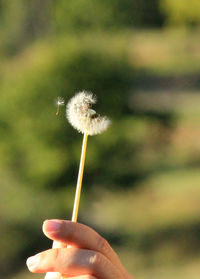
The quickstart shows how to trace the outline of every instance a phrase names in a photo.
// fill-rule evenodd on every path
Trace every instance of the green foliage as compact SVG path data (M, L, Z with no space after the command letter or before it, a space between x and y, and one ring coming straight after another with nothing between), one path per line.
M0 134L1 132L0 148L1 160L0 164L2 173L6 176L3 182L1 198L2 209L0 215L2 222L2 242L6 243L5 239L11 240L6 237L10 229L14 231L19 242L12 245L9 249L5 247L7 252L0 258L4 266L0 266L3 274L10 273L10 268L18 252L20 261L24 253L30 252L31 247L41 249L40 242L36 243L36 237L41 234L40 229L34 230L43 219L61 216L66 216L70 218L73 199L74 187L76 180L80 154L82 137L66 121L63 107L59 116L55 116L56 108L54 102L57 96L63 96L67 101L76 92L83 89L91 91L97 94L99 101L97 107L97 112L108 115L113 121L113 129L103 135L89 138L88 157L84 183L88 190L96 183L102 183L103 188L110 182L124 176L124 169L118 174L121 162L117 157L113 160L111 152L105 165L103 158L107 159L110 144L113 144L111 151L124 142L118 130L117 123L122 115L128 113L127 98L130 85L130 77L133 72L126 57L125 41L120 43L119 37L112 37L108 34L102 41L102 36L94 36L95 40L83 36L79 38L59 38L46 41L41 41L29 48L14 59L7 61L1 71ZM124 154L120 151L119 156L126 162ZM30 218L32 225L27 227ZM113 139L112 135L113 131L115 135ZM109 162L114 164L109 166Z
M25 47L29 42L34 40L39 37L43 36L48 33L51 25L50 11L51 7L51 3L48 1L31 0L27 2L26 0L19 0L15 1L9 0L0 0L0 16L1 32L0 34L1 38L0 47L1 51L3 50L4 55L10 56L16 53L21 49Z
M162 23L162 18L158 6L158 2L154 0L147 1L131 0L126 0L108 1L104 0L100 1L94 0L90 0L86 2L82 1L75 1L71 0L67 1L63 0L55 1L55 8L53 9L53 13L55 17L55 22L56 30L64 32L72 31L79 32L84 30L95 29L106 29L117 30L120 28L128 27L147 26L160 26Z
M179 99L174 91L185 86L198 86L198 76L194 75L192 83L188 82L191 76L184 76L199 70L199 37L197 33L157 32L129 32L126 28L162 26L163 20L162 11L168 21L174 24L199 24L199 4L193 0L187 6L185 0L181 1L132 0L100 1L93 0L79 1L0 0L0 21L2 28L0 36L0 56L2 60L0 68L0 90L1 94L0 111L0 167L1 171L0 206L1 232L0 245L3 251L0 255L0 268L2 276L14 279L21 278L29 278L29 273L17 275L16 270L25 267L25 258L29 255L50 247L52 243L42 236L41 227L42 221L47 218L70 218L78 168L82 137L66 121L63 106L59 116L55 117L56 107L54 103L57 96L63 96L66 101L78 91L83 89L95 92L99 100L96 109L99 113L107 115L112 121L111 127L103 134L89 138L79 220L103 231L109 240L116 244L124 263L139 278L163 278L163 271L168 270L170 276L164 271L165 278L178 278L180 268L170 263L189 263L187 255L195 257L199 243L199 203L197 198L199 194L198 156L199 148L199 99L196 94L192 97L189 91ZM176 114L176 124L171 113L172 108ZM187 278L192 278L192 272L188 271ZM179 278L186 278L184 273ZM196 273L199 277L199 266ZM172 90L174 94L167 94Z
M86 30L91 28L98 29L112 24L113 12L112 7L108 1L89 0L87 3L84 1L66 1L62 0L60 1L56 1L54 5L55 5L55 13L56 25L59 30L76 30L76 32Z
M9 56L15 54L23 48L29 43L36 39L54 34L68 34L74 32L78 34L94 30L113 30L117 32L122 29L141 27L161 27L163 20L159 8L157 0L151 0L147 1L143 0L119 0L111 1L101 0L103 1L91 0L83 1L79 0L75 1L71 0L66 1L64 0L49 1L29 0L31 1L21 0L16 1L8 0L0 0L0 15L1 31L0 50L3 50L5 54Z
M200 23L200 4L199 0L192 0L188 2L187 0L175 0L177 1L171 0L163 0L165 1L160 1L161 5L161 7L166 16L168 23L169 23L176 26L178 25L187 26L199 25Z
M110 50L104 52L104 43L97 41L96 46L92 46L84 41L80 44L80 40L74 39L69 40L65 39L57 42L40 43L29 49L16 60L13 65L8 65L8 68L12 67L12 74L8 71L1 77L4 81L4 86L1 91L2 92L1 109L1 132L3 141L1 141L2 153L3 160L1 161L1 165L13 169L20 178L31 181L39 187L52 184L65 174L69 172L76 163L74 153L79 152L81 139L69 125L65 119L64 112L56 119L55 114L54 100L60 95L66 98L66 100L76 92L83 89L91 91L96 93L100 100L98 109L112 117L119 117L122 112L126 110L126 97L130 82L130 77L131 69L125 59L123 50L115 53ZM71 182L73 178L69 177L65 182ZM116 42L109 40L110 46ZM109 95L109 99L104 97ZM9 149L6 148L8 143Z

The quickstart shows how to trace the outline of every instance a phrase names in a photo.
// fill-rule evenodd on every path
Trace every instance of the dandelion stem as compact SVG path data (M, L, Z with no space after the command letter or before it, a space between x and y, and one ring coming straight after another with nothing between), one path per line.
M83 138L82 146L81 157L80 161L78 177L77 182L75 197L74 202L72 217L72 221L75 222L77 222L78 213L80 201L81 192L83 175L86 153L87 143L88 135L85 131ZM57 248L61 247L59 242L55 241L53 243L53 248ZM61 275L60 279L68 278L64 276L65 275Z
M72 216L72 220L73 222L77 222L79 206L81 193L82 183L84 168L86 153L87 143L88 135L85 131L83 138L82 148L81 155L80 163L79 168L78 178L77 183L75 196L73 210Z
M86 153L87 143L88 135L85 131L83 138L82 146L81 157L80 161L78 177L77 182L75 197L74 202L72 217L72 221L75 222L77 222L79 206L80 202L80 198L81 194L82 183L84 168ZM66 275L61 275L61 279L68 278L64 276Z

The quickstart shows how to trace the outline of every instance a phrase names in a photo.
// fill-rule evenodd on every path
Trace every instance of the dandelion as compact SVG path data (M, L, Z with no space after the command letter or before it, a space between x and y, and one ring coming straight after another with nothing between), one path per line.
M65 103L64 99L61 97L57 97L56 102L57 109L56 114L57 115L59 115L60 106L63 106Z
M74 204L72 217L72 221L76 222L77 220L81 192L82 182L86 152L87 143L88 135L94 135L99 134L106 130L111 123L109 119L96 113L96 111L91 108L93 104L95 104L97 100L96 96L89 92L83 91L76 94L68 103L66 107L66 116L70 124L76 129L83 134L84 134L83 139L81 156L78 177L76 191Z
M96 96L89 92L83 91L78 93L70 100L66 106L66 117L71 125L81 133L83 134L83 140L82 147L81 156L78 175L76 190L74 203L72 217L72 222L77 222L78 213L81 193L82 183L84 168L86 153L88 135L92 136L101 133L107 129L111 122L108 118L104 116L100 116L96 111L92 109L92 105L96 103L97 99ZM56 116L59 112L59 106L64 105L64 101L62 98L58 98L57 101L58 110ZM54 273L56 274L51 277L51 273L47 273L45 279L55 278L59 278L59 274ZM58 242L54 241L53 248L61 247ZM61 275L60 279L68 278L64 275Z

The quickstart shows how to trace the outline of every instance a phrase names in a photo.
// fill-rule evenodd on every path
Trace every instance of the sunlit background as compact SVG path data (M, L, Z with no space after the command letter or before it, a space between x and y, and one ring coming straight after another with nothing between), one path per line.
M51 242L42 234L41 227L44 220L54 218L70 219L72 210L81 146L82 136L69 125L65 118L65 107L61 108L60 116L56 117L55 98L61 95L66 101L77 92L83 89L94 92L98 97L97 111L108 116L112 121L112 125L105 134L89 137L79 221L91 226L107 238L118 253L125 267L138 279L198 279L200 272L200 105L200 1L194 0L157 0L100 0L58 0L54 1L42 0L0 0L0 193L0 278L19 279L43 278L43 276L30 274L25 265L26 258L40 251L51 247Z

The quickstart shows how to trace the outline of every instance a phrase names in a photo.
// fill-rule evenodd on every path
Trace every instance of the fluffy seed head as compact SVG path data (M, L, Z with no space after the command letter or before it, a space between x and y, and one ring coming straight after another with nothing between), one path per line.
M77 93L68 103L66 107L66 116L71 125L81 133L85 133L85 132L89 135L94 135L99 134L106 130L110 124L110 120L107 117L103 116L103 117L98 114L97 114L95 110L91 109L91 106L96 103L96 96L95 96L91 93L84 91Z

